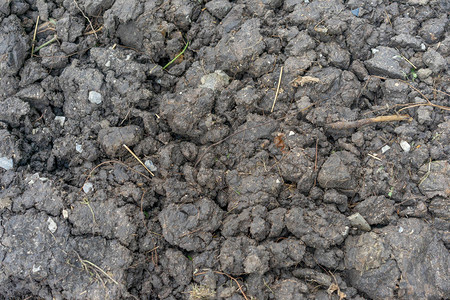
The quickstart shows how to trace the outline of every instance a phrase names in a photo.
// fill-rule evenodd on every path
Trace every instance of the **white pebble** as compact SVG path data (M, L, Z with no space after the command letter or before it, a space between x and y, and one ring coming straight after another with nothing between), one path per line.
M6 170L9 170L13 168L13 159L11 158L4 157L0 157L0 168L2 168Z
M400 226L398 232L401 233L404 231L403 227Z
M402 140L400 143L401 148L406 152L409 152L411 148L410 144L407 142Z
M99 93L95 91L90 91L89 94L89 101L92 103L96 104L100 104L102 101L102 95Z
M386 145L381 148L382 153L384 153L390 149L391 147L387 145Z
M62 126L64 126L65 120L66 118L63 116L55 116L55 122L57 122Z
M77 143L76 144L76 151L80 153L84 152L83 151L82 145Z
M57 225L54 220L50 217L49 216L47 222L48 228L52 234L53 233L56 232L57 228Z
M89 193L92 189L93 191L93 184L89 182L85 183L83 186L83 190L85 193Z
M291 131L288 133L288 137L289 136L295 135L295 132Z
M65 209L63 209L62 212L63 218L66 219L68 218L69 214L67 210Z
M146 160L144 163L150 171L154 172L157 171L157 167L155 166L151 160Z

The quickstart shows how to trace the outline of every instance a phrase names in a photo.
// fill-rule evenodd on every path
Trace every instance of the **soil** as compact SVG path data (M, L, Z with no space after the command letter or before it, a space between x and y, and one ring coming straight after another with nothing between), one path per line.
M364 1L324 0L198 0L0 0L0 299L450 299L450 113L450 41L449 2L445 0Z

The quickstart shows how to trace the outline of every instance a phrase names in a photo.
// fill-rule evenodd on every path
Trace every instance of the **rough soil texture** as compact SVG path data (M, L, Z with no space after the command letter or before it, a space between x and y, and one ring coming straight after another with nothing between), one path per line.
M449 2L445 0L362 1L324 0L198 0L0 0L0 299L344 299L450 299L450 107L450 41ZM410 120L382 122L341 127L329 126L335 122L348 122L399 114ZM123 145L132 150L156 176L152 176ZM186 47L184 53L167 65Z

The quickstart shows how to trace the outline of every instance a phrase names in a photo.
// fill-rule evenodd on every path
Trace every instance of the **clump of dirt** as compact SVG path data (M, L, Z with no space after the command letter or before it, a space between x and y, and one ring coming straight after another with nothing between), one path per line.
M0 0L0 295L0 299L340 299L450 299L449 249L450 147L450 36L447 1L410 0L397 2L380 0L364 1L320 0L309 1L253 0L169 0L64 0Z

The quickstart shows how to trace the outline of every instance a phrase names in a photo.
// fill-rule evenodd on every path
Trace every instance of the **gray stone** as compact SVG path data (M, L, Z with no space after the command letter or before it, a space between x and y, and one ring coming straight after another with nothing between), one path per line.
M216 70L215 72L210 74L204 75L201 79L201 83L200 87L203 88L208 88L214 90L222 90L229 84L230 78L226 73L220 70Z
M348 217L348 218L352 226L365 231L370 231L371 229L370 225L367 222L361 215L360 213L355 213Z
M365 65L370 74L375 75L387 77L400 79L404 79L409 72L409 66L407 62L403 59L398 51L392 48L380 46L373 50L374 56L370 59L365 62Z
M5 170L11 170L13 167L14 163L12 158L4 157L0 157L0 168L3 168Z
M427 68L421 68L423 69L419 69L416 73L418 77L420 80L424 80L429 77L432 73L432 70Z
M102 95L99 93L95 91L90 91L89 94L89 101L92 103L96 104L100 104L102 101Z
M447 69L447 62L445 58L439 53L433 49L430 48L429 50L424 53L422 58L424 63L436 74L446 69Z

